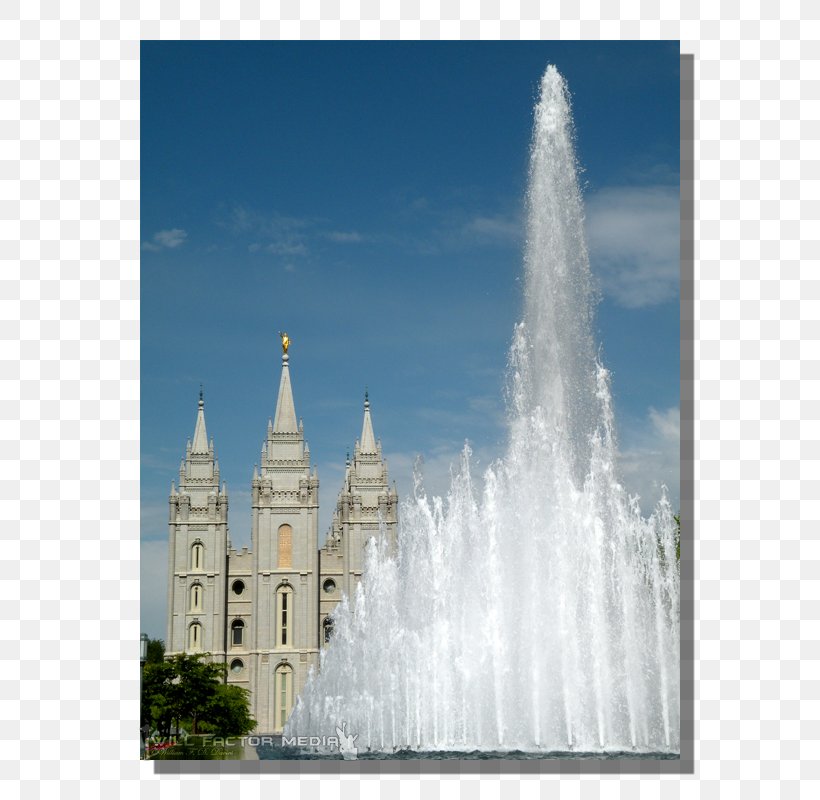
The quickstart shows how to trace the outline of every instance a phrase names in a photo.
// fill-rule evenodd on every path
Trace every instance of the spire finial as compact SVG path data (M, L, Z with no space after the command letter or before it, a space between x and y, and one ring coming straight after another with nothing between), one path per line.
M367 386L366 385L365 392L365 409L369 408L369 395Z
M282 366L287 366L288 360L288 349L290 346L290 336L283 332L279 330L279 337L282 341Z
M199 400L198 404L201 409L204 405L203 390L203 384L201 383L200 382Z
M282 369L275 415L273 421L273 433L298 433L300 429L297 423L290 380L288 363L289 357L287 352L292 341L286 332L279 332L282 343L283 352L282 359Z

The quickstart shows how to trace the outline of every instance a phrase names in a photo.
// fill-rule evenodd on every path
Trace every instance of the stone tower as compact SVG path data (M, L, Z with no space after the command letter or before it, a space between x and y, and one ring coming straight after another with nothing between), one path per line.
M332 633L332 621L328 616L340 601L343 593L352 600L363 572L365 547L369 539L383 532L392 548L396 546L398 496L395 487L390 487L386 460L382 456L381 443L374 436L368 393L365 391L364 414L361 437L355 444L353 461L347 460L343 486L338 496L337 503L327 540L319 553L320 582L319 633L322 644L326 643Z
M187 443L186 456L180 467L178 491L172 482L169 503L168 623L166 649L168 655L183 652L210 652L214 660L224 661L226 650L225 618L226 608L228 497L224 484L220 491L219 467L215 457L213 441L208 442L205 421L203 396L201 390L193 440Z
M253 611L248 642L252 709L260 731L280 732L306 679L309 667L318 662L318 638L316 629L318 586L318 475L310 467L310 450L305 440L301 422L297 423L289 370L289 357L286 351L282 357L282 369L274 421L268 423L267 436L262 448L259 470L255 468L252 483L251 603Z

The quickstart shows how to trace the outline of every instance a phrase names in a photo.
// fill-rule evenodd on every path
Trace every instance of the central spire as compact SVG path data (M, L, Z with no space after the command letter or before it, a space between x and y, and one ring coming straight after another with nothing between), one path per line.
M287 351L290 341L285 333L283 339L282 371L273 428L273 433L298 433L298 429L289 373L289 357Z

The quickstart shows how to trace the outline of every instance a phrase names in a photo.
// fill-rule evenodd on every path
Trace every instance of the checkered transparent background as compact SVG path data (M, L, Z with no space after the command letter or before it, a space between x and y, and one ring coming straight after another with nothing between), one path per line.
M208 1L130 2L5 0L0 7L0 249L0 349L0 508L4 513L2 692L3 778L15 796L112 797L291 797L518 797L820 797L820 522L820 441L820 284L818 258L820 91L818 4L807 2L535 2L388 2ZM694 316L694 542L694 761L685 775L565 768L530 762L512 763L386 764L208 764L194 771L172 764L164 774L136 758L139 616L139 39L261 38L668 38L694 57L694 281L682 290L695 296L683 316Z

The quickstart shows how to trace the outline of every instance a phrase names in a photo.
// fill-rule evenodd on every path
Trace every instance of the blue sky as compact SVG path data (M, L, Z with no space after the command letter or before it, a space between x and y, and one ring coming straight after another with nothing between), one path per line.
M502 453L505 440L503 389L507 350L521 308L522 218L533 107L540 75L553 62L567 80L572 95L592 267L601 291L596 324L604 362L612 371L623 480L649 513L664 480L676 507L679 501L679 48L677 42L596 43L592 42L471 43L143 42L141 46L141 503L143 630L164 639L168 491L193 430L200 383L204 384L207 423L229 491L231 539L235 546L250 545L250 479L276 401L281 361L277 330L289 331L294 400L321 479L320 541L324 536L341 482L345 455L360 432L364 389L369 388L375 428L401 495L408 490L415 456L422 455L429 490L446 493L450 463L469 439L480 469Z

